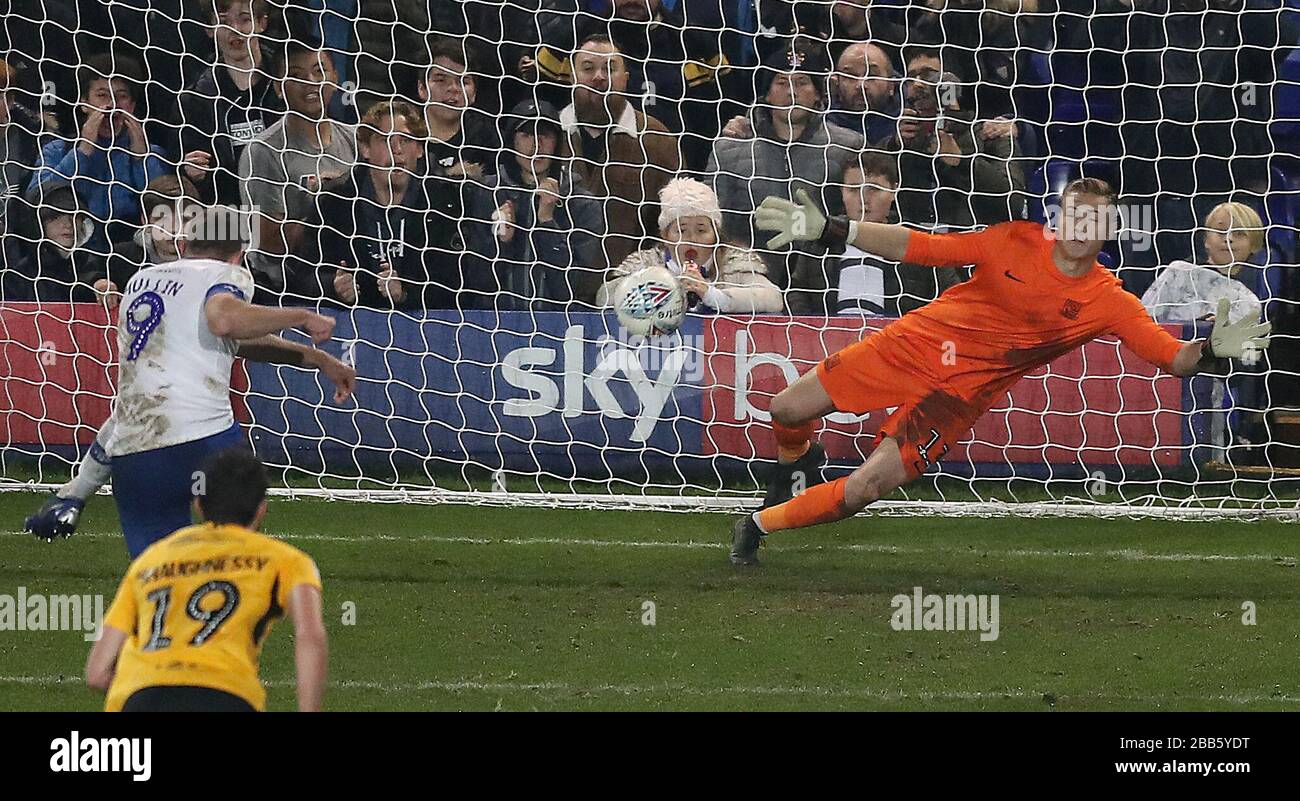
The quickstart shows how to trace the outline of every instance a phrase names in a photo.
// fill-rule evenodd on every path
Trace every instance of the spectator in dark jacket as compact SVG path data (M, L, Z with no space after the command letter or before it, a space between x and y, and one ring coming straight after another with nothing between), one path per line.
M43 121L39 115L32 113L18 103L13 91L17 78L16 71L0 59L0 237L8 232L10 206L23 204L22 198L40 157L40 137ZM21 216L21 209L14 209L15 216Z
M18 230L21 226L21 221L30 216L30 208L24 200L24 195L40 157L41 146L39 137L45 121L41 115L31 113L17 102L15 88L18 71L0 59L0 264L7 267L17 261L24 253L24 244Z
M471 267L475 274L489 271L495 280L485 305L498 309L557 309L574 300L591 301L604 271L596 268L598 241L605 227L600 205L583 186L581 177L574 173L561 149L565 142L557 110L550 103L525 101L514 108L506 119L511 148L503 153L495 176L471 187L467 244L473 253L490 261L491 267Z
M749 98L738 98L741 83L727 80L731 68L721 50L719 34L722 25L717 4L693 0L664 3L659 0L613 0L598 13L583 12L573 17L552 17L543 31L543 44L536 53L539 74L554 84L573 84L572 63L568 55L591 34L608 36L620 53L628 73L627 93L636 100L639 110L655 118L680 137L684 168L691 170L703 170L722 121L744 111Z
M868 42L858 42L844 49L836 64L836 70L831 81L830 111L827 121L862 135L867 142L881 141L896 133L898 118L901 112L901 94L898 90L899 79L889 54L878 45Z
M331 287L334 299L346 305L393 309L455 309L462 286L457 221L430 207L429 185L421 165L427 133L419 112L407 102L382 102L371 106L358 129L359 163L351 172L326 184L317 200L317 218L311 227L319 245L308 257L324 271L322 284Z
M10 301L71 302L88 302L96 299L92 283L104 274L102 259L87 251L84 246L92 235L93 225L91 218L81 207L78 198L69 186L50 187L36 213L35 224L26 232L25 252L11 268L4 271L0 300Z
M267 72L272 60L262 39L268 24L268 0L205 0L207 31L216 44L217 62L199 72L181 91L173 116L174 153L181 154L187 176L198 186L205 202L229 205L240 204L239 158L245 145L283 117L285 106Z
M909 7L908 41L912 45L928 45L941 48L944 71L954 72L972 82L966 106L976 119L991 119L1015 113L1013 89L1023 82L1022 71L1025 53L1052 49L1052 31L1048 13L1039 13L1040 0L919 0ZM1163 26L1158 22L1148 25L1134 21L1131 27L1158 30ZM1090 49L1109 50L1115 45L1098 40ZM1104 9L1089 3L1089 13L1103 13Z
M493 120L476 107L477 93L477 79L469 68L470 56L463 44L450 39L436 37L430 40L428 67L421 76L417 90L419 101L424 105L424 122L429 138L425 155L426 169L432 174L453 177L479 178L493 169L500 149L500 140Z
M577 12L589 5L589 0L512 0L506 3L492 0L431 0L432 30L459 37L472 33L478 41L493 42L493 46L478 50L476 62L482 77L479 103L487 111L505 111L526 100L546 100L559 108L568 102L569 80L548 78L537 62L538 49L557 26L567 24L571 31ZM454 13L448 14L445 7L454 4ZM560 50L559 57L567 59L567 51Z
M822 44L811 40L800 40L764 63L762 100L756 104L749 117L732 119L717 142L707 171L714 176L714 186L721 203L727 234L744 247L752 247L757 240L752 229L752 210L767 197L794 198L800 188L823 198L833 215L842 211L839 193L829 191L829 185L843 173L844 164L864 147L861 135L828 122L825 114L830 67ZM778 287L785 288L788 277L787 252L760 251L768 265L768 276Z
M660 121L633 108L627 93L629 71L617 47L607 36L587 36L573 56L572 67L575 80L573 103L560 112L560 123L568 138L568 151L573 154L575 171L582 176L585 186L600 200L608 234L602 242L603 253L597 266L603 268L620 265L629 254L640 249L640 239L657 231L658 195L680 169L681 155L677 140Z
M767 0L760 6L760 21L764 27L775 31L779 36L760 39L759 50L764 60L778 54L781 39L798 35L815 38L826 42L831 60L837 61L845 49L853 43L873 40L890 50L891 57L897 56L897 50L908 40L907 9L904 4L873 3L869 0L798 0L778 2Z
M40 168L26 194L31 205L40 205L44 187L69 182L94 222L95 229L87 247L106 255L110 242L130 240L139 214L139 196L149 181L167 171L164 149L148 142L141 119L136 116L140 70L133 60L119 56L104 55L90 58L78 72L80 132L76 139L52 141L43 148Z

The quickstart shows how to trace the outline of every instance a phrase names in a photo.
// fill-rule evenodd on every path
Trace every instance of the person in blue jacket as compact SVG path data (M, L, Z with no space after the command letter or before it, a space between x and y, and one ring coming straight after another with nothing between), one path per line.
M148 183L168 170L164 149L149 144L137 106L140 93L139 66L129 58L105 54L89 58L78 73L78 135L75 139L51 141L43 147L39 168L27 192L27 202L38 207L49 187L70 183L95 226L87 248L104 256L113 244L132 239L140 214L139 198Z

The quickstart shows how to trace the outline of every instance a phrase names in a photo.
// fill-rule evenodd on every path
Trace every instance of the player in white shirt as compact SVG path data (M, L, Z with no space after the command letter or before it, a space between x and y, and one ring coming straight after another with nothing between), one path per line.
M269 308L250 305L253 278L241 265L244 249L236 210L217 206L197 214L186 227L181 260L140 270L125 286L118 322L119 375L114 414L96 442L111 465L115 498L131 559L153 542L191 523L190 513L198 465L210 454L241 443L244 439L230 405L230 373L236 355L257 361L315 366L335 384L335 403L351 396L356 371L321 350L283 340L275 332L299 327L318 344L330 338L335 320L303 308ZM40 536L69 535L81 506L55 496L27 526ZM97 462L94 448L87 462Z
M58 489L43 505L37 513L26 518L25 530L47 540L70 536L75 530L86 501L108 482L111 475L111 464L103 445L110 440L115 424L111 415L101 427L71 479ZM179 251L183 232L181 225L198 203L186 194L179 184L182 195L174 197L148 191L142 200L143 226L136 237L150 264L161 264L181 258ZM116 308L121 300L116 287L105 279L103 302L110 308Z

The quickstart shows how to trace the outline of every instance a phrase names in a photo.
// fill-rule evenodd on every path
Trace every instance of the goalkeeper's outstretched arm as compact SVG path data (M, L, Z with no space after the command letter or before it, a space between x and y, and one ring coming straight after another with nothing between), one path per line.
M1180 343L1148 315L1134 296L1125 294L1121 296L1132 310L1109 332L1115 335L1140 357L1179 377L1187 377L1213 369L1219 360L1228 359L1247 360L1268 348L1271 323L1256 323L1252 317L1245 317L1235 322L1229 320L1230 301L1226 298L1219 301L1214 327L1208 339Z
M1214 325L1210 335L1207 339L1184 343L1169 371L1184 378L1208 369L1219 359L1241 359L1269 348L1271 322L1256 323L1249 317L1244 317L1235 322L1229 320L1231 301L1222 297L1218 302Z
M1181 377L1187 377L1197 374L1208 367L1212 360L1205 357L1204 348L1206 341L1185 342L1169 368L1171 374Z
M780 249L795 241L816 241L832 250L842 249L848 243L864 251L894 261L903 261L913 231L899 225L854 221L841 217L827 219L805 190L799 190L797 196L800 202L796 203L777 197L767 197L753 213L757 229L777 232L767 243L770 249Z
M882 223L847 221L847 229L844 233L845 241L864 251L892 261L903 261L911 239L915 232L902 226Z

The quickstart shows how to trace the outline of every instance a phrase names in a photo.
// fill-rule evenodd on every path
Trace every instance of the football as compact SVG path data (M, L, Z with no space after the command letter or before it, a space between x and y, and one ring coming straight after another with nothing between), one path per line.
M620 284L617 292L615 306L619 322L631 335L650 336L672 333L680 326L685 312L685 294L677 278L664 266L655 265L642 269L627 276Z

